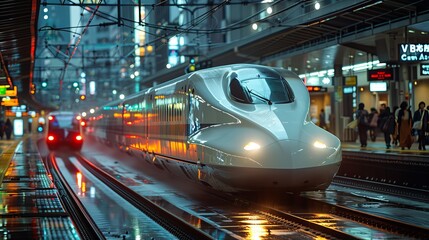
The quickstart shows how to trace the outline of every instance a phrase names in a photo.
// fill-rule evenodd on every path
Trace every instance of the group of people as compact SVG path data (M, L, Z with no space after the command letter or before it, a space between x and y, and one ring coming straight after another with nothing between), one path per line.
M385 104L381 105L380 113L373 107L370 114L366 109L364 104L360 103L356 112L356 116L358 131L361 147L367 147L368 131L369 130L372 141L375 141L377 130L378 128L383 134L387 149L391 148L392 144L399 145L403 151L406 148L410 149L413 142L414 137L418 137L419 150L426 150L426 132L429 132L429 113L428 109L425 109L426 105L423 101L419 103L417 111L416 109L413 115L407 102L403 101L399 107L394 107L393 111Z
M13 127L12 123L9 118L4 123L3 119L0 119L0 139L3 139L4 135L6 135L6 139L11 139L12 131L13 131Z

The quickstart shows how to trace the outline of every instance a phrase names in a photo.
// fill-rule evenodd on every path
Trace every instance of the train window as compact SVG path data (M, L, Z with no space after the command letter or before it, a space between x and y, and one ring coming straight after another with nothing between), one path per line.
M247 92L240 83L238 79L234 78L233 78L230 83L230 92L233 99L239 102L246 103L251 103L251 98L248 91Z
M261 103L265 103L270 105L273 103L289 103L294 101L294 95L289 85L286 80L277 74L257 71L250 69L254 72L246 71L248 72L241 71L236 73L231 76L232 78L229 86L231 95L234 100L244 103L252 103L256 104Z

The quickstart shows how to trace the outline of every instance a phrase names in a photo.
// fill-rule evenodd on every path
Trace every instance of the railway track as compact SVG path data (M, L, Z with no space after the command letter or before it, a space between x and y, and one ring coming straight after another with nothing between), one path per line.
M281 205L276 207L267 207L251 201L245 198L237 198L237 196L231 196L228 200L224 194L218 198L230 203L234 202L236 206L246 206L251 208L253 215L257 215L276 226L280 225L283 230L290 231L302 237L323 237L329 239L361 239L362 235L356 235L347 231L347 228L341 229L341 225L352 225L373 232L394 238L405 238L424 239L429 238L428 229L377 216L345 207L340 206L295 195L291 195L284 199ZM78 159L87 169L120 194L125 198L134 198L135 206L142 205L141 210L152 217L157 222L170 231L180 239L213 239L210 235L175 216L167 212L161 208L152 213L152 210L159 207L150 200L143 197L128 188L107 173L99 168L79 154ZM231 239L237 239L240 234L233 231L228 230ZM224 228L221 222L216 222L211 228ZM207 225L213 224L211 219L207 221L203 218L198 221L203 221ZM267 228L268 234L275 235L273 229ZM177 229L169 229L173 226L179 226L185 224ZM305 209L308 211L294 211L297 209ZM160 219L156 218L160 216L167 216ZM200 218L198 215L194 218Z
M77 158L82 165L106 185L141 211L179 239L213 239L208 234L195 227L178 217L170 213L152 201L140 195L129 188L107 173L97 167L82 156L77 154Z
M49 154L45 163L47 170L48 174L52 176L53 181L60 194L60 200L68 213L69 213L70 217L75 224L78 231L82 239L105 239L103 234L92 219L89 214L79 200L65 179L61 172L56 163L55 157L53 153Z
M423 189L411 188L413 187L400 186L383 181L381 182L377 180L371 179L361 179L353 177L337 176L333 179L333 183L340 186L344 186L357 188L387 194L396 195L394 196L404 197L421 201L429 202L429 190Z

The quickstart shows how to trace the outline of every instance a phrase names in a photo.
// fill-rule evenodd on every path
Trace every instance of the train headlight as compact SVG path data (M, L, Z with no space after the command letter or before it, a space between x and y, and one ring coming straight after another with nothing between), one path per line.
M327 147L326 144L325 144L322 142L316 140L313 144L314 147L324 149Z
M245 150L249 151L256 150L260 149L260 145L256 143L252 142L247 143L244 147L244 151Z

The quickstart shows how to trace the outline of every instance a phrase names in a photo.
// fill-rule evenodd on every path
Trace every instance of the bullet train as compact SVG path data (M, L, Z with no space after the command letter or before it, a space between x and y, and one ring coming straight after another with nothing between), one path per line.
M101 107L91 121L91 134L101 141L117 146L162 169L205 184L215 189L228 192L259 191L275 191L296 192L327 189L339 168L341 160L341 144L338 138L311 122L309 114L310 99L308 91L302 81L296 74L284 69L251 64L234 64L196 71L151 88L122 100L111 103Z

